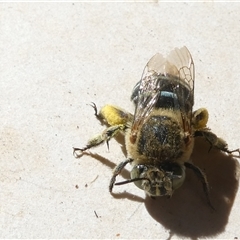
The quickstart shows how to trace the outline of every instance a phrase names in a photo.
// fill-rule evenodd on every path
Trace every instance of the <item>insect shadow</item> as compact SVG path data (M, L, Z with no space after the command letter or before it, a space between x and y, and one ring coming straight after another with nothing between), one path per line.
M90 152L83 152L82 155L81 155L77 157L81 157L84 155L90 156L90 157L95 159L97 160L108 167L112 169L114 169L115 168L117 164L98 154L94 153L94 154ZM138 196L125 191L124 192L116 193L112 192L111 194L114 198L118 199L122 199L124 198L128 199L132 201L140 202L144 202L146 200ZM120 175L124 178L127 179L129 179L130 175L130 173L128 170L124 169L123 169ZM124 151L125 147L123 145L122 149L124 153ZM121 139L120 141L117 142L121 142Z
M150 197L146 197L145 204L146 208L151 216L162 225L169 229L171 233L195 239L201 237L212 236L223 232L227 223L234 201L238 188L239 168L239 164L237 160L232 157L214 149L209 152L209 144L204 140L200 138L195 140L195 146L192 155L192 159L193 163L202 169L206 174L210 189L210 198L215 210L212 210L207 204L206 198L201 185L196 176L190 170L186 170L186 179L183 185L179 189L175 191L173 195L170 199L163 197L156 198L154 202Z
M207 203L206 197L203 191L201 183L193 172L187 169L185 183L177 190L176 190L171 198L165 197L157 197L154 199L148 196L144 199L128 192L112 193L113 198L125 198L134 201L144 203L147 210L153 218L173 234L189 237L193 239L203 237L212 236L223 232L227 223L238 188L239 168L239 163L233 157L215 149L209 150L209 145L203 138L196 138L193 152L191 157L194 164L202 169L206 174L210 189L210 199L215 209L213 211ZM89 155L113 170L116 164L98 154L94 154L89 152L84 152L83 155ZM124 155L127 155L124 145L124 139L121 135L115 139L121 144ZM124 168L120 175L126 179L130 179L130 172Z

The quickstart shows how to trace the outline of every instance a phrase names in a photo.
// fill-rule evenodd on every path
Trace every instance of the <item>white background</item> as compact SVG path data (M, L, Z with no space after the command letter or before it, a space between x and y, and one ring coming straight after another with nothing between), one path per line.
M192 160L206 172L211 190L210 197L216 210L212 211L207 204L201 184L191 172L187 171L187 178L185 184L173 194L172 199L162 198L154 200L145 197L145 193L131 184L115 187L114 191L119 194L114 197L109 194L108 185L113 167L126 158L122 138L110 141L110 152L105 145L91 150L92 156L86 155L76 160L72 154L72 147L82 147L90 137L106 128L95 119L93 110L88 104L93 101L100 107L107 103L112 103L133 112L133 107L129 99L133 87L140 78L145 64L157 51L166 54L176 47L187 46L194 59L196 71L195 98L195 109L206 106L210 112L209 127L220 136L227 140L230 149L240 147L239 135L240 123L239 111L240 73L240 3L174 3L141 3L0 3L0 152L0 216L0 238L152 238L164 239L189 238L240 238L239 222L240 210L240 197L238 191L238 163L232 158L213 150L208 153L209 145L203 141L197 141ZM128 172L123 170L123 176L118 176L118 181L129 177Z

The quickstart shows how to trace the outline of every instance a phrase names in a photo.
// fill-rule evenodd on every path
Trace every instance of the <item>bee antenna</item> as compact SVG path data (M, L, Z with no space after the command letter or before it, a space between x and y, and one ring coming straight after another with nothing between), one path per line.
M127 184L133 182L144 180L146 180L150 182L151 182L149 178L133 178L135 179L131 179L124 181L116 183L114 184L116 185L120 185Z

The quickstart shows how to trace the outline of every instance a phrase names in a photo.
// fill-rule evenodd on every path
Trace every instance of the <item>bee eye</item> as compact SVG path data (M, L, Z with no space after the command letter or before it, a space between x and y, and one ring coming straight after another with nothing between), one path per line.
M180 187L183 183L185 179L185 168L180 166L173 168L173 173L171 177L172 183L172 189L174 190Z
M131 179L135 179L140 178L145 176L142 175L146 175L144 173L149 169L146 166L142 165L136 165L136 167L135 165L131 171ZM135 185L139 188L143 190L144 190L142 185L142 181L140 180L138 181L134 181Z

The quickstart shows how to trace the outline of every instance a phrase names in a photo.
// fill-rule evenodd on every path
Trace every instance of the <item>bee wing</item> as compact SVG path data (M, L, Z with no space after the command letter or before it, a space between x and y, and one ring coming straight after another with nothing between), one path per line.
M151 58L144 69L141 80L136 86L134 91L137 91L137 96L135 97L136 105L133 123L131 131L131 135L136 135L139 126L144 123L145 120L154 107L158 107L161 96L167 92L171 93L174 102L172 106L178 108L181 112L183 120L183 125L185 125L185 120L190 121L192 112L194 88L194 64L190 53L186 47L179 48L181 49L175 48L165 59L159 52Z
M168 68L168 73L175 76L179 78L179 80L184 82L185 84L189 86L192 96L194 93L194 88L195 72L193 60L191 55L188 49L185 46L179 49L177 47L175 50L171 51L168 57L167 56L167 60L170 64L171 65L169 69ZM174 68L174 72L172 73L171 74L172 68ZM177 68L177 72L175 71Z

